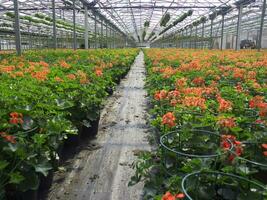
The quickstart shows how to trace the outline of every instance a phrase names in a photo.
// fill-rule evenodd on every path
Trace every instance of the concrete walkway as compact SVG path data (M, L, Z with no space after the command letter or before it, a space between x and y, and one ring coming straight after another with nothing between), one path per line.
M72 170L68 170L64 174L61 182L53 185L47 199L82 200L137 200L141 199L143 184L141 183L131 187L127 186L134 171L131 166L136 159L135 153L141 150L151 150L147 141L146 108L146 92L144 89L145 69L144 64L144 57L143 52L140 52L135 61L129 73L117 88L113 95L107 100L106 105L101 114L99 131L96 139L90 142L89 146L93 146L96 148L85 148L78 153L73 159L69 167Z

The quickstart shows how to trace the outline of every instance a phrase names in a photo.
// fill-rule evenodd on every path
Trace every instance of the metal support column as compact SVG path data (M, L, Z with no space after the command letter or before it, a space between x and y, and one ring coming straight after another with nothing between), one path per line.
M193 28L194 27L190 26L190 47L188 48L192 48L192 34Z
M204 32L205 26L205 22L202 23L202 27L201 40L201 44L203 50L204 48Z
M224 24L225 14L222 14L222 19L221 24L222 22L221 29L221 41L220 50L224 49L223 48L223 41L224 37L223 39Z
M84 20L85 18L84 24L85 22L84 26L85 30L84 35L85 49L88 49L88 36L89 38L88 34L89 30L87 29L89 29L88 24L88 9L86 5L83 6L85 7L84 14L84 18L85 16Z
M195 35L195 44L194 42L195 46L194 44L195 47L193 48L197 48L197 29L198 25L196 26Z
M241 3L238 7L238 16L237 27L236 42L235 46L235 50L240 50L240 37L241 29L240 31L242 20L242 14L243 6Z
M105 48L108 48L108 25L107 22L105 27L106 27L105 41Z
M18 56L22 55L21 54L21 38L20 29L19 14L19 9L18 0L13 0L14 6L15 18L15 22L14 27L15 35L16 51Z
M263 0L262 12L261 17L260 29L258 43L258 50L259 52L262 46L262 38L263 32L264 20L266 9L266 0Z
M96 50L97 46L97 17L95 12L94 14L95 18L94 29L94 42L95 40L94 47Z
M112 34L112 28L110 28L109 39L109 47L112 48L112 42L111 44Z
M103 21L101 18L101 33L100 44L100 48L103 48Z
M113 48L115 48L115 31L113 29Z
M211 23L210 34L210 49L213 49L213 19L211 19Z
M53 24L53 48L56 49L57 47L57 39L56 34L57 36L56 29L56 21L55 6L55 0L52 0L52 10Z
M184 46L184 30L182 30L182 34L181 47L182 49Z
M73 0L73 49L76 50L77 49L77 45L76 30L76 15L75 4L75 0Z

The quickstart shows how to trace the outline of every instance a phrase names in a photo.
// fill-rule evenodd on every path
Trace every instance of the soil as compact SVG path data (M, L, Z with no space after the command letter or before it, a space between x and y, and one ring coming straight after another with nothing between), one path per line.
M131 177L134 173L133 164L137 159L138 152L143 151L147 151L151 149L147 139L148 134L147 115L146 109L147 105L146 92L144 89L145 69L144 64L144 54L140 52L127 76L121 82L111 97L108 98L104 108L101 113L98 135L93 140L82 146L80 150L59 169L55 174L52 186L48 194L46 199L52 200L56 199L73 200L135 200L142 199L143 187L142 182L128 188L128 183Z

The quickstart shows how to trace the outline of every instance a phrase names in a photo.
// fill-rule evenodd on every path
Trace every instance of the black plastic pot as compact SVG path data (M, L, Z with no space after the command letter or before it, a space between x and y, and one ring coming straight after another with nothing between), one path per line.
M38 200L38 191L36 190L29 190L25 192L19 192L15 190L14 191L10 190L6 190L6 199L9 200Z
M98 131L99 122L100 118L100 116L98 116L96 120L95 118L95 120L90 122L91 126L89 127L84 126L82 127L81 136L83 138L89 137L93 137L97 135Z
M54 173L51 169L46 177L44 176L40 176L40 183L38 191L38 199L40 199L45 196L45 195L51 186L53 182Z

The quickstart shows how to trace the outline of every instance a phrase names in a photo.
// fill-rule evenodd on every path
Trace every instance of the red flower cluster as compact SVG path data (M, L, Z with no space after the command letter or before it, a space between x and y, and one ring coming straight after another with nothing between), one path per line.
M232 102L224 99L221 97L219 96L218 95L217 100L219 104L219 109L217 109L221 112L230 111L232 110Z
M166 113L164 116L163 114L162 120L162 124L165 125L166 125L171 128L172 127L173 127L176 125L175 121L176 119L173 113L171 112Z
M166 98L167 98L168 92L165 90L160 90L162 91L157 91L154 95L154 99L157 100L162 100Z
M252 98L249 102L249 107L252 108L258 108L259 110L259 116L263 117L267 116L267 103L264 102L264 97L260 96L256 96Z
M231 163L236 156L241 156L243 152L242 143L240 141L236 140L236 137L232 135L222 135L221 138L221 148L223 148L225 150L229 150L231 146L231 142L232 143L234 147L235 153L230 154L228 158L228 159Z
M185 97L182 102L183 105L189 107L199 107L203 109L206 109L206 104L205 106L206 99L199 97Z
M267 157L267 144L263 144L261 145L263 149L263 155Z
M223 127L230 128L232 128L236 126L235 119L236 118L221 118L220 120L219 118L218 124Z
M168 191L162 196L162 200L171 200L182 199L186 196L182 193L179 193L175 195L173 195Z
M180 78L182 79L177 79L176 82L176 87L178 88L182 88L186 86L187 84L187 79L185 78Z
M0 132L0 136L6 140L6 141L11 143L14 144L16 143L15 137L11 135L9 135L5 132Z
M236 87L235 85L235 90L240 93L244 91L243 87L242 87L241 83L237 83Z
M95 70L95 74L99 77L103 75L103 73L102 69L98 68L96 69Z
M9 119L10 124L23 124L23 115L21 113L13 112L11 113L10 114L10 121Z
M71 67L70 65L63 60L62 59L59 63L62 68L66 68L67 69Z
M75 80L76 78L77 77L73 74L69 74L68 73L67 78L71 80Z
M198 85L202 85L206 82L205 81L202 77L197 77L193 79L192 82L193 84Z

